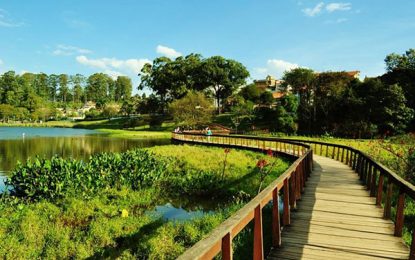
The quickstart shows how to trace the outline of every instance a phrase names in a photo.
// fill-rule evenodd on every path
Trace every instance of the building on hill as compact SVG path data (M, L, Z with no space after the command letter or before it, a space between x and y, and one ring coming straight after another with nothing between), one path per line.
M360 71L346 71L347 74L352 77L357 79L358 78L360 77Z
M254 80L254 84L255 84L257 88L264 90L268 90L275 91L279 89L283 81L281 80L276 79L273 77L269 75L264 79L258 80Z
M276 100L284 96L285 92L283 91L282 86L283 80L277 79L269 75L264 79L258 80L254 80L254 83L257 88L262 90L271 92L274 99Z

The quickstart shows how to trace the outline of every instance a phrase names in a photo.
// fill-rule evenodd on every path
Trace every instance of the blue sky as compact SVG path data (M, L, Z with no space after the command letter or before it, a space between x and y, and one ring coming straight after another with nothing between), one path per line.
M268 74L280 77L284 70L298 66L311 68L317 71L338 70L361 70L361 76L377 76L384 72L384 57L391 52L401 53L410 48L415 48L415 1L406 0L388 1L383 0L345 1L285 0L232 0L224 1L214 0L204 1L198 0L108 1L82 0L70 1L0 0L0 74L10 69L20 73L27 71L34 72L80 74L89 75L96 72L105 72L113 76L129 75L137 85L138 79L135 75L144 63L162 55L173 57L181 54L200 53L205 57L219 55L241 61L251 73L251 80L264 77Z

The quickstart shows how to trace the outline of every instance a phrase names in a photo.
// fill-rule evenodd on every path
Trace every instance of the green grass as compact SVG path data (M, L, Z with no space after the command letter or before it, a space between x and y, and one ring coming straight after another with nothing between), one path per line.
M47 201L31 202L15 198L7 198L0 202L0 255L8 259L69 258L77 259L90 257L98 259L105 258L142 259L174 259L206 235L243 205L247 198L236 200L232 194L242 191L250 197L256 194L259 183L255 165L258 159L263 158L277 162L272 172L265 181L265 187L288 167L289 162L278 158L269 158L265 155L248 151L230 150L225 178L219 187L227 190L221 194L232 201L207 215L183 222L168 222L155 216L144 214L169 196L168 187L182 188L182 186L166 186L162 181L153 187L136 190L125 187L119 189L109 188L99 191L91 197L87 199L74 195L69 195L54 202ZM170 162L168 181L172 182L180 180L186 185L193 185L194 180L205 181L210 179L199 179L194 173L206 172L208 176L221 177L224 155L224 149L188 145L176 146L175 145L147 148ZM186 196L186 199L200 200L199 198ZM124 131L120 132L111 130L115 134L125 134ZM207 182L206 187L211 188L212 184ZM218 191L207 189L214 193ZM210 194L210 198L215 194Z
M151 138L162 139L170 139L171 137L171 133L169 132L155 131L136 131L128 130L108 129L96 129L99 131L107 134L108 136L113 137L125 138L136 139L147 139Z

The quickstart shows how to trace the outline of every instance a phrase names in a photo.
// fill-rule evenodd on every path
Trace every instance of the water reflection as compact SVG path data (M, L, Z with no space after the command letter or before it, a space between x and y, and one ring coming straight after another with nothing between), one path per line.
M102 135L85 135L87 136L57 137L47 137L25 138L18 139L0 140L0 172L6 173L14 168L18 161L24 162L28 158L37 156L49 158L55 155L61 156L65 158L72 158L86 160L93 154L103 152L119 152L138 147L148 147L156 145L163 145L171 142L167 139L146 139L136 140L117 138L113 138Z

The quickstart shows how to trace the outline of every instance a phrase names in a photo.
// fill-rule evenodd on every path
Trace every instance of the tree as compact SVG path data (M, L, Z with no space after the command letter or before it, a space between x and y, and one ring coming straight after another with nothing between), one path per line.
M254 103L259 103L260 99L260 96L263 91L260 90L256 85L252 83L242 88L239 93L245 100L248 100Z
M333 130L334 124L338 122L338 117L340 113L336 111L343 102L343 94L349 87L352 81L359 81L345 72L322 72L317 75L314 81L313 104L313 118L319 123L314 125L314 132L319 133L332 132Z
M47 96L48 99L55 102L56 101L57 91L58 93L59 76L54 74L52 74L48 76L47 77L49 92L49 93Z
M102 115L110 119L111 118L117 116L120 111L120 105L114 102L110 102L110 103L105 104L103 110Z
M249 100L244 100L242 97L242 100L238 100L240 101L231 108L232 117L231 115L231 120L236 129L236 132L238 132L238 127L243 123L251 122L251 121L254 117L254 104L253 102Z
M116 102L129 100L128 99L131 97L132 87L132 82L130 78L125 76L119 76L115 82L115 100Z
M415 49L409 49L405 54L401 55L393 53L388 55L385 59L387 73L380 77L383 82L388 85L398 84L403 89L406 100L406 103L409 108L415 109ZM415 131L415 118L411 124L411 129Z
M213 56L203 60L200 69L200 81L199 83L202 87L202 89L209 88L212 92L215 98L217 107L218 108L217 112L220 113L223 105L222 101L229 97L236 89L245 83L245 79L249 77L249 73L244 65L238 62L230 59L226 59L220 56Z
M181 99L176 100L172 102L169 106L169 110L173 117L173 118L177 123L193 127L199 126L210 122L212 117L213 110L212 103L204 94L200 92L190 91L186 96Z
M297 97L293 95L289 94L280 98L276 107L277 117L277 131L282 132L289 134L294 134L297 130L297 111L299 103Z
M67 97L69 93L68 82L68 75L66 74L60 74L59 77L59 84L60 88L59 89L61 100L63 103L65 107L66 105Z
M20 91L19 84L17 78L17 77L14 71L8 71L1 76L0 81L0 103L15 105L19 103L19 95L17 95Z
M0 116L3 122L5 122L9 121L10 117L12 117L14 113L14 107L12 105L6 104L0 104Z
M96 102L98 107L102 107L109 99L108 95L109 89L111 84L113 84L113 80L107 75L102 73L96 73L88 77L86 91L89 100L92 101Z
M414 116L414 110L406 106L405 97L402 88L398 85L386 85L382 83L380 79L367 78L356 90L357 95L362 97L363 100L362 105L356 112L358 114L360 113L366 115L364 119L366 122L370 122L376 125L380 134L391 133L389 134L398 133L403 133Z
M82 101L82 100L86 102L88 100L84 99L85 100L81 99L84 97L84 91L83 87L86 81L86 79L83 75L79 74L75 74L75 75L70 76L70 80L73 85L72 92L73 92L72 96L73 98L73 102L77 103Z
M189 90L203 90L204 85L200 84L200 75L199 77L201 61L201 55L197 54L191 54L185 57L177 57L174 61L166 57L160 57L155 59L152 64L149 63L144 65L139 75L141 78L141 82L138 88L142 90L146 88L151 89L156 95L160 97L161 109L163 111L167 104L175 99L179 99L185 96Z
M284 72L282 79L284 82L283 86L287 91L291 89L294 94L298 94L300 98L300 102L298 111L299 129L304 132L310 132L314 127L316 119L315 115L316 113L316 107L313 99L314 87L314 82L316 78L316 75L313 70L305 68L296 68L292 70Z
M35 92L35 93L46 100L50 99L49 98L49 92L50 94L48 80L48 75L44 73L39 73L41 74L36 74L35 83L35 88L34 86Z
M387 55L385 59L386 67L387 71L392 71L398 69L406 69L415 70L415 49L409 49L409 50L404 53L406 54L401 55L394 53Z

